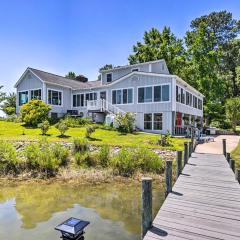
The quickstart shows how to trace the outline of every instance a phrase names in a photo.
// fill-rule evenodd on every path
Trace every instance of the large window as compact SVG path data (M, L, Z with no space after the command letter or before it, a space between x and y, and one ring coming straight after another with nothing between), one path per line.
M48 90L48 104L59 106L63 105L62 104L62 93L61 91L53 90Z
M144 114L144 129L147 130L162 130L162 113L146 113L148 114Z
M107 82L112 82L112 73L108 73L106 76L107 78Z
M133 103L133 89L131 88L127 89L122 89L112 90L112 104L129 104Z
M185 104L185 93L183 89L181 87L181 103L184 104Z
M21 91L23 92L19 92L19 106L20 106L28 102L28 91Z
M74 94L73 97L73 107L83 107L84 105L84 94Z
M34 89L36 90L31 90L31 99L34 99L41 100L41 89Z
M196 108L197 108L197 97L195 96L193 96L193 107Z
M202 110L202 100L200 99L198 99L198 109L201 110Z
M169 91L170 90L169 85L156 85L158 86L142 87L138 88L138 103L142 103L153 102L159 102L168 101L170 100L170 96Z

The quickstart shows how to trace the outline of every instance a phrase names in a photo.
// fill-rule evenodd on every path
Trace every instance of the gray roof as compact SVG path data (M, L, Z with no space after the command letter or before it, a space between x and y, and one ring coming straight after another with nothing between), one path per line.
M61 76L47 72L40 70L32 68L27 68L30 70L36 75L43 81L50 84L55 84L74 89L84 89L93 88L101 86L101 81L98 80L94 81L83 82L76 80L71 79Z

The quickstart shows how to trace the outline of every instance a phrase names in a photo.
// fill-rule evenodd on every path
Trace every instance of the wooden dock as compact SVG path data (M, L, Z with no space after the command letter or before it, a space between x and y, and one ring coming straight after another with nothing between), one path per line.
M156 240L165 239L178 240L182 239L191 240L206 240L210 239L233 240L240 240L240 184L235 180L235 176L224 155L214 154L192 153L192 157L188 159L188 163L184 168L181 175L178 178L172 190L168 195L166 199L154 220L152 226L145 236L143 240Z

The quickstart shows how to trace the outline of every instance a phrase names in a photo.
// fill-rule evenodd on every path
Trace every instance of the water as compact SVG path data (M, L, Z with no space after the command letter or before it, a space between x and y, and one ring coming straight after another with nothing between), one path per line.
M57 225L71 216L84 219L91 222L86 231L86 240L96 240L101 239L108 240L112 239L117 240L128 240L140 239L140 213L141 187L140 183L114 183L108 184L80 186L73 186L69 184L55 183L48 184L38 183L25 184L27 183L16 186L1 187L0 198L0 240L58 240L60 235L54 228ZM164 199L164 190L158 182L153 184L153 205L154 217L157 212Z

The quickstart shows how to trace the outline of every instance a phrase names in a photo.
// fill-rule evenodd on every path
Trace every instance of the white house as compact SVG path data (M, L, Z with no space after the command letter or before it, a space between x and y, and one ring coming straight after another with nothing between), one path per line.
M116 114L120 112L132 112L136 114L136 127L144 131L155 132L164 134L168 131L173 134L183 134L190 125L197 125L202 121L203 113L203 95L180 78L178 76L169 74L168 69L164 60L158 60L149 62L123 66L101 71L101 80L84 82L80 80L74 80L50 73L28 67L15 85L17 92L17 114L19 111L20 107L31 99L39 99L51 105L52 108L50 113L52 117L59 117L68 113L72 115L83 117L91 116L96 122L104 122L106 114Z

